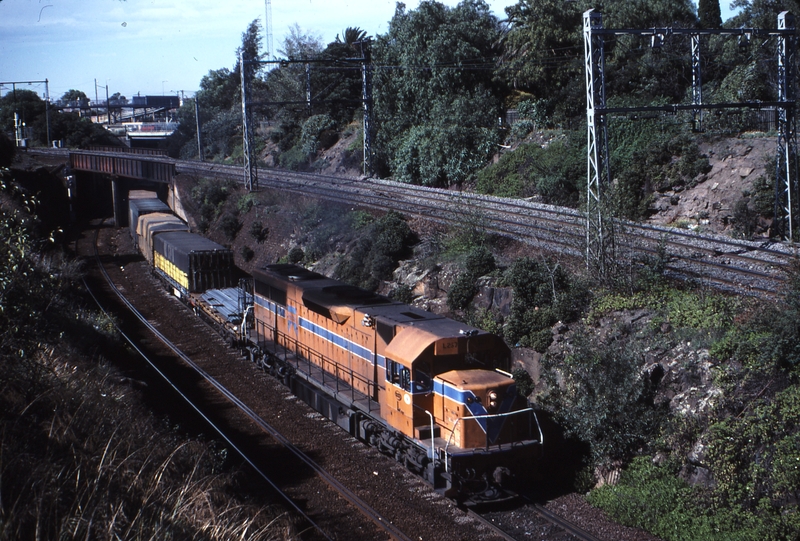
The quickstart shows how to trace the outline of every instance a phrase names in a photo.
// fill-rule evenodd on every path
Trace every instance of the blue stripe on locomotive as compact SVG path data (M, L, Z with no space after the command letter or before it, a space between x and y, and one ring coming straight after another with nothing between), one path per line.
M504 423L504 419L489 419L482 417L490 414L473 392L461 390L445 382L434 380L433 390L435 394L443 396L461 405L465 405L484 431L488 433L491 441L496 439ZM369 362L374 364L372 351L336 333L314 323L304 318L299 318L299 327ZM279 316L285 318L287 313L286 308L257 295L254 300L258 305ZM517 386L511 385L499 409L501 413L508 412L513 404ZM378 366L385 370L386 364L385 357L377 354ZM427 394L428 391L417 391L410 394Z

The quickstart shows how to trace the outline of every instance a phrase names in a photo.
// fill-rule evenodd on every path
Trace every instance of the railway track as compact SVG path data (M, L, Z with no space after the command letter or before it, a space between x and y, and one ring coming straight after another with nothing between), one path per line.
M312 471L334 491L346 500L388 538L404 541L421 537L415 533L413 537L394 524L392 518L384 516L292 442L216 378L211 372L218 369L210 366L203 366L184 351L185 346L178 344L160 329L163 322L153 321L139 311L133 301L128 298L125 292L126 288L118 285L107 269L124 273L129 272L114 259L100 254L94 245L94 258L107 286L133 316L140 323L200 379L210 385L225 402L243 414L253 426L276 441ZM205 410L175 380L186 380L186 375L176 378L166 373L153 358L140 347L137 340L123 333L131 345L180 396L244 459L262 479L270 485L316 532L311 539L337 539L342 537L328 531L305 512L302 506L280 488L280 483L272 480L269 473L259 465L259 460L252 456L252 452L240 446ZM512 541L530 538L524 529L509 527L514 515L483 515L470 511L467 516L483 531L479 539ZM539 529L550 533L541 539L593 541L597 540L570 523L535 506L525 506L516 510L517 515L525 508L534 509L539 521ZM209 337L214 335L206 324L200 323ZM525 524L530 525L531 518L526 518Z
M341 203L396 211L447 225L476 224L490 232L523 242L540 250L577 258L584 257L586 238L585 217L577 210L520 200L403 184L386 180L366 179L360 180L268 169L259 169L260 186L324 199ZM700 281L707 285L740 294L772 297L782 287L787 272L798 253L792 244L769 241L760 242L737 240L717 235L708 235L685 230L617 220L614 224L616 260L637 264L658 258L665 258L665 271L679 278ZM240 180L242 175L239 167L193 162L177 162L178 173L225 179Z
M482 514L482 518L504 531L509 539L517 540L526 539L539 539L551 541L602 541L602 540L569 521L550 511L543 505L529 501L524 505L512 510L487 512Z
M476 224L487 231L525 243L546 253L554 253L573 258L584 258L586 246L585 218L578 210L521 200L411 185L380 179L350 179L333 176L260 168L258 174L260 186L352 205L360 205L386 210L393 210L442 224L459 226L468 223ZM639 265L657 259L663 259L665 272L678 278L702 282L706 285L734 293L755 296L774 296L784 284L787 272L798 255L796 247L790 243L740 240L681 229L614 220L614 262L632 265ZM178 161L160 157L137 156L139 160L174 162L178 173L238 181L243 179L242 167L191 161Z
M94 256L95 261L108 286L129 311L132 316L137 320L178 358L198 376L213 387L216 392L242 413L256 426L275 440L310 469L329 486L352 505L364 516L370 520L390 538L399 541L412 541L409 537L305 453L210 374L158 329L158 324L147 319L116 285L105 268L97 248L95 236ZM137 343L118 328L122 335L137 352L187 403L253 470L262 479L271 486L276 493L324 539L333 541L337 536L326 531L320 526L285 492L279 486L249 453L238 445L218 424L204 412L204 407L186 393L181 390L181 386L159 367L159 363L151 358ZM91 289L87 286L100 307L102 305Z

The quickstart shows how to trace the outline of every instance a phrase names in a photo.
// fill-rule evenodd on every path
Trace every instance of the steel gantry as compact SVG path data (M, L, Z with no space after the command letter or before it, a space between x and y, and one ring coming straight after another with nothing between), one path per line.
M586 235L586 255L587 265L596 267L602 276L606 274L607 257L613 257L613 237L605 216L606 212L603 207L602 188L610 179L610 172L608 156L608 143L606 119L603 113L606 109L604 67L604 46L602 36L598 31L602 29L602 14L594 10L590 10L584 13L583 26L585 50L586 83L587 95L587 159L588 167L586 213L587 222Z
M782 12L778 18L778 45L777 49L778 63L778 100L789 105L778 108L778 136L775 187L775 233L782 238L792 240L798 214L797 203L798 180L797 175L797 148L793 88L794 81L793 72L795 48L795 29L794 18L789 12Z
M784 239L792 239L794 227L798 226L797 181L797 148L794 106L793 76L796 46L794 17L788 12L779 13L777 29L740 28L736 29L687 29L665 28L635 29L603 29L601 13L589 9L583 15L587 101L587 120L588 132L587 159L588 167L586 211L587 237L587 265L595 267L604 275L608 261L614 257L613 248L612 219L604 210L604 188L611 178L608 149L607 115L637 112L665 112L692 111L694 127L699 130L702 126L702 112L706 109L734 109L774 107L778 112L778 153L775 192L775 222L774 233ZM651 36L651 46L658 47L670 36L690 36L692 51L692 103L657 106L606 108L604 61L604 35L630 35ZM742 41L748 41L754 36L777 37L778 100L774 102L763 101L703 104L701 68L701 37L710 35L736 36Z
M365 175L370 175L372 171L372 134L372 67L363 51L363 45L369 41L360 42L362 46L362 57L337 60L321 59L279 60L249 60L240 53L242 97L242 124L244 167L244 185L251 191L258 189L257 169L252 150L251 108L254 104L250 97L250 82L246 76L245 64L277 64L284 65L300 63L305 64L306 100L302 101L286 101L257 103L261 105L282 105L305 104L310 113L312 106L312 99L310 83L310 63L335 64L339 62L360 62L362 67L349 66L341 69L360 69L362 76L362 97L360 101L364 108L363 130L364 134L364 169Z
M249 111L249 91L250 87L247 74L243 49L240 53L241 96L242 102L242 119L244 184L248 191L253 191L258 189L258 184L257 169L252 150L252 135L250 126L251 122ZM249 59L247 62L252 63Z

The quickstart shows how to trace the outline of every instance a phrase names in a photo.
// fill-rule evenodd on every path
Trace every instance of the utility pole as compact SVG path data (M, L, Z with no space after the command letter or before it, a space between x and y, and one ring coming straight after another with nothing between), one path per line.
M267 50L266 53L266 60L274 60L275 56L273 48L273 36L272 23L271 4L271 0L265 0L265 12L266 16L265 21L265 46Z
M196 93L194 102L195 108L196 123L197 139L199 160L202 161L204 160L202 144L201 139L201 127L200 118L199 103L198 98Z

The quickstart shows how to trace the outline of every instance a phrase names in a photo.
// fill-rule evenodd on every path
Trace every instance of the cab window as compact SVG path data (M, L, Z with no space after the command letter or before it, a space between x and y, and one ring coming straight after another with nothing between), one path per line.
M414 392L430 392L432 389L431 379L429 375L421 370L415 368L413 382Z
M406 391L410 392L411 388L411 374L409 369L397 362L387 359L387 364L386 377L388 381Z

